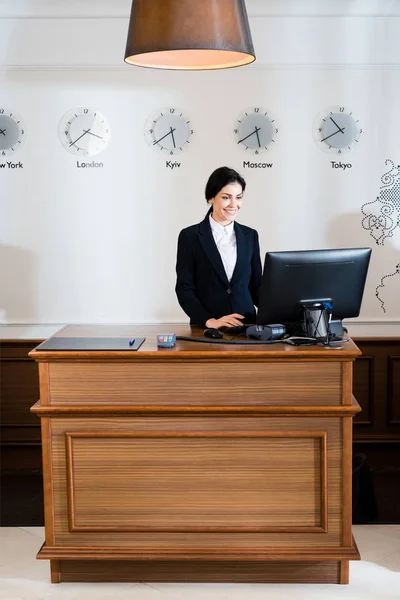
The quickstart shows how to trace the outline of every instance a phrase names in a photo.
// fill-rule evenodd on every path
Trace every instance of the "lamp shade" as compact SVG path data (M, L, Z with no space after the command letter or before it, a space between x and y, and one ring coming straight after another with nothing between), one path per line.
M244 0L133 0L125 56L125 62L138 66L165 69L195 70L221 69L245 65L254 61L255 57L246 9Z

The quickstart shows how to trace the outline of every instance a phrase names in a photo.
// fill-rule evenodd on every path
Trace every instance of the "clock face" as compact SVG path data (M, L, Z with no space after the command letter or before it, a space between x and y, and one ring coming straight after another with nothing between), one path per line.
M275 121L269 111L259 107L254 107L246 110L238 119L234 132L237 144L258 155L274 145L276 136L278 132Z
M98 111L88 108L77 108L69 111L61 118L59 125L59 135L62 145L70 152L76 155L83 156L95 155L105 149L110 137L110 129L106 118Z
M14 112L0 106L0 158L5 156L15 154L22 145L25 139L25 128L19 116Z
M336 106L324 111L316 119L314 125L314 136L320 148L328 152L333 153L340 154L348 152L354 148L359 141L362 130L359 120L351 110L347 110L344 106Z
M157 150L160 150L170 155L179 153L186 149L190 144L190 139L193 133L190 120L178 108L165 108L157 111L150 115L145 124L145 135L149 145Z

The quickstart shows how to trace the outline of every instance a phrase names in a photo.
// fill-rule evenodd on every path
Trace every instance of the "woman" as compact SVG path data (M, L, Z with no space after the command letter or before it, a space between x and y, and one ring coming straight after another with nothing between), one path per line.
M255 305L257 306L262 271L260 257L258 234L254 229L236 223L235 219L242 205L246 184L243 178L234 170L227 167L221 167L212 173L206 185L205 196L210 208L204 220L200 223L182 230L179 235L176 267L177 275L176 292L179 303L190 319L191 324L211 328L231 327L241 325L242 321L248 323L255 323Z

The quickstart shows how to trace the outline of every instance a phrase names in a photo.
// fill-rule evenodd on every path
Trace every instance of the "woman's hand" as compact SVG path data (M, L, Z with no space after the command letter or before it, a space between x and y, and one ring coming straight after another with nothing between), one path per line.
M218 329L224 327L239 326L243 324L239 319L243 319L245 317L237 313L232 313L234 314L224 316L218 319L210 318L212 319L207 320L205 324L207 328L214 328Z

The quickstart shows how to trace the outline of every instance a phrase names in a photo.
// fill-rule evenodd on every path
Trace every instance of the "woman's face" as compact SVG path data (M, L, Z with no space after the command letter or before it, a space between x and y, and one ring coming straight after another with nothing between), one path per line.
M242 205L243 197L243 193L242 186L237 182L236 182L225 185L215 197L209 200L209 204L213 206L213 211L212 215L213 219L222 225L229 225L235 218Z

